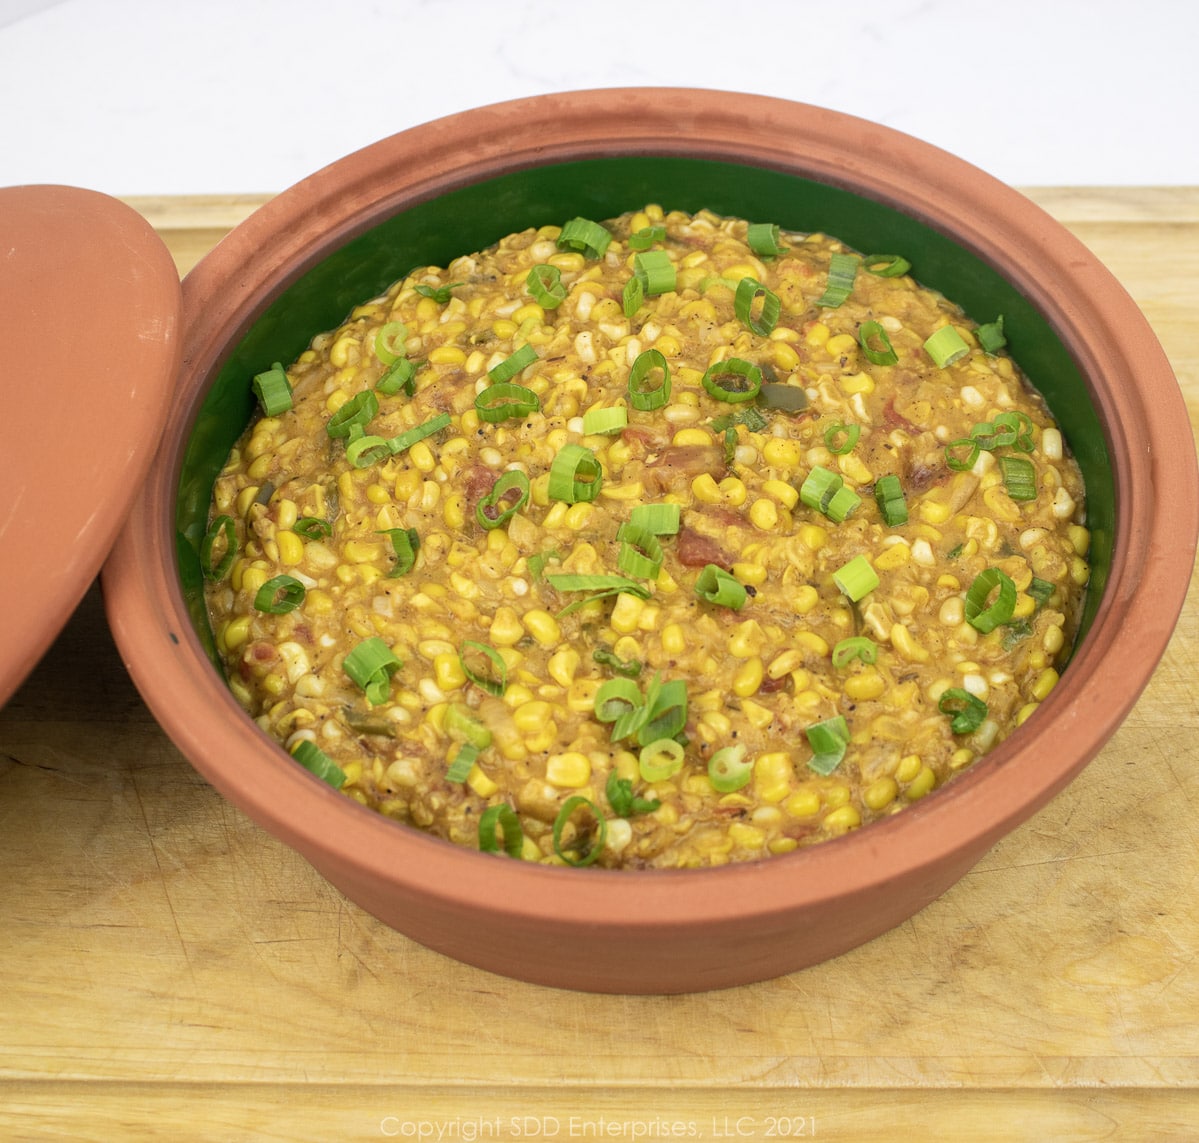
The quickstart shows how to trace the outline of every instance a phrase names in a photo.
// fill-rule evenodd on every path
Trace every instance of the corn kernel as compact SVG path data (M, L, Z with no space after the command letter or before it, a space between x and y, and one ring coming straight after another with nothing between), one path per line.
M929 652L918 643L904 625L896 622L892 627L890 636L892 645L901 657L910 662L927 662L930 657Z
M737 658L747 659L760 653L764 637L760 625L754 620L746 620L735 627L729 637L727 645L729 653Z
M830 357L838 358L856 349L858 343L856 338L849 334L838 334L830 337L825 341L824 348Z
M764 676L764 667L761 658L755 656L744 661L735 672L731 683L734 694L742 698L747 698L758 692Z
M748 513L750 521L759 529L763 531L771 531L777 527L779 520L778 508L774 502L765 498L760 498L754 502Z
M762 456L767 464L779 468L796 468L800 464L801 456L801 450L797 442L783 438L771 437L762 448Z
M732 839L736 846L747 849L759 849L764 846L766 838L765 832L758 827L741 822L734 821L728 826L727 836Z
M466 779L466 783L478 797L486 798L491 796L499 790L498 784L491 779L476 763L471 769Z
M868 808L876 812L883 810L894 801L899 791L898 785L894 778L887 776L883 776L870 783L863 791L862 798Z
M811 584L804 584L797 588L792 595L792 606L796 613L802 615L810 613L815 607L819 601L819 593Z
M433 664L434 680L441 691L451 691L464 686L467 680L457 653L453 651L443 652L433 655Z
M782 340L772 340L770 355L773 365L779 369L787 372L791 372L797 369L800 363L799 355L794 348Z
M244 616L232 620L224 628L220 638L227 650L232 650L242 645L248 639L252 617Z
M905 543L896 543L884 548L873 560L875 569L891 570L905 565L911 559L911 548Z
M561 629L556 619L548 612L541 609L532 609L524 613L523 620L524 626L530 635L543 647L550 647L556 645L561 639Z
M302 539L294 531L280 531L276 536L280 563L289 566L295 566L302 562L304 555L304 545Z
M781 480L772 479L764 482L762 487L765 492L776 500L789 510L795 509L800 497L798 491L793 485Z
M810 788L804 788L797 791L785 800L782 808L790 816L794 818L811 817L819 812L822 804L819 793L815 790Z
M678 624L669 624L661 631L661 641L662 649L666 654L676 656L682 654L686 649L686 639L683 627Z
M904 793L907 800L916 801L928 794L934 787L936 783L935 773L927 766L922 766L916 775L909 783Z
M829 656L830 651L829 644L818 633L808 630L797 632L793 641L803 648L819 657Z
M1035 711L1039 707L1039 703L1035 702L1031 702L1021 707L1016 716L1016 725L1020 727Z
M823 828L831 834L837 835L843 834L861 825L861 817L857 808L850 804L845 804L825 815L822 821Z
M427 357L428 364L451 366L464 365L467 359L465 351L461 347L450 345L442 345L431 350Z
M590 757L576 750L563 753L550 755L546 764L546 781L559 788L579 788L586 785L590 781L592 767Z
M822 526L808 523L801 526L798 530L798 536L801 542L811 551L818 551L827 545L829 537L827 530Z
M874 666L866 666L858 673L850 676L844 683L843 688L846 695L856 701L867 701L879 698L886 689L886 681L879 671Z
M515 646L525 634L525 630L515 610L508 606L502 605L496 611L489 629L490 642L495 648L510 647Z
M696 499L703 503L716 504L721 502L722 498L721 492L713 476L709 473L702 473L691 482L691 490Z
M739 582L756 587L764 583L767 577L767 571L761 564L748 562L738 562L733 564L731 570L733 575Z
M1060 677L1057 671L1051 667L1046 667L1037 677L1031 689L1032 697L1039 702L1044 701L1055 688Z

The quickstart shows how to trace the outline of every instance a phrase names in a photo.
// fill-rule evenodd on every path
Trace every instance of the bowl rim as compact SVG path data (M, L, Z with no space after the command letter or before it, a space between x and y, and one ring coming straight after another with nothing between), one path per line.
M1074 354L1103 424L1115 479L1116 520L1111 573L1090 630L1057 688L1036 712L1036 733L1011 737L936 794L865 830L764 861L695 870L581 871L494 859L402 826L361 807L306 773L260 733L205 658L174 568L174 503L186 439L204 393L187 392L171 411L162 447L103 576L113 634L137 686L160 724L201 774L263 827L310 858L350 870L355 878L389 880L417 899L447 901L485 917L498 912L577 931L611 923L630 930L691 928L790 915L813 905L900 881L968 851L975 859L1059 792L1094 756L1132 707L1164 651L1185 597L1199 529L1199 477L1181 393L1164 353L1135 303L1089 249L1031 201L984 172L928 143L844 113L771 97L688 88L610 88L530 97L477 108L413 127L348 155L278 195L234 229L184 280L183 380L214 378L222 361L268 302L325 255L403 208L450 190L534 166L621 155L675 155L753 165L823 182L885 203L967 247L1029 296ZM201 721L179 699L186 694L211 714ZM1091 380L1099 374L1126 381L1097 391ZM254 756L253 773L226 760Z

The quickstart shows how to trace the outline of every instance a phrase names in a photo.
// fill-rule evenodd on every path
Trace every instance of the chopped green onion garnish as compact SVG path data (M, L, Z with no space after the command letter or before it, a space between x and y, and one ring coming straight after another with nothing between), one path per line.
M845 755L850 739L850 733L844 716L839 715L808 727L806 731L806 736L815 754L807 762L809 769L823 776L828 776L839 766Z
M737 317L746 327L759 336L768 337L777 324L781 311L781 302L777 295L751 277L744 277L738 284L734 300L734 309ZM760 307L755 315L755 304L760 296L762 300Z
M645 296L652 296L673 291L676 287L676 268L665 250L649 250L634 255L634 275L641 280Z
M1034 576L1025 592L1040 605L1046 603L1053 595L1056 589L1053 583Z
M529 500L531 488L528 476L520 469L512 469L505 472L496 480L488 494L479 500L476 506L476 520L485 530L491 530L506 524Z
M376 391L389 396L401 391L411 398L415 390L415 384L416 364L407 357L397 359L376 384Z
M306 540L316 540L332 535L333 529L332 525L329 521L315 517L304 517L297 520L292 530Z
M821 297L816 301L816 305L823 308L837 308L848 298L852 291L859 263L857 256L841 253L832 253L826 287Z
M305 768L334 788L339 790L345 783L347 774L310 740L302 738L291 752L293 758Z
M416 427L389 439L386 443L391 452L397 454L405 451L417 442L433 435L451 424L451 416L447 413L442 413L431 418L427 421Z
M853 602L857 602L879 586L879 578L865 555L858 555L833 573L833 579L839 589Z
M949 468L958 471L968 471L972 469L977 461L980 453L980 445L977 438L967 437L953 441L945 446L946 463Z
M644 598L648 598L648 591L636 581L622 576L610 575L596 575L565 573L554 573L545 576L546 581L559 592L603 590L629 591Z
M846 425L838 422L830 426L823 435L825 445L833 455L845 455L851 452L858 442L861 431L861 426L856 424Z
M358 425L364 428L378 412L379 402L373 391L368 389L360 392L340 406L327 423L326 427L328 435L333 438L342 438L349 437L353 426Z
M640 723L637 733L638 744L643 746L658 739L673 739L685 728L688 700L685 681L681 679L661 683L659 676L655 676L646 690L645 706L646 716ZM619 722L612 732L616 738Z
M702 569L695 583L695 593L707 602L735 610L741 610L749 596L745 588L735 577L715 564L707 564Z
M566 296L566 287L561 281L561 272L558 267L548 264L537 264L530 269L526 278L526 286L535 301L544 308L550 309L558 307Z
M663 504L647 504L634 506L630 514L629 523L657 535L673 535L678 533L681 520L681 507L676 503L665 503Z
M420 296L432 299L439 304L443 305L450 301L453 288L464 283L458 282L437 286L421 283L414 285L414 291Z
M454 703L447 707L445 725L447 732L453 736L459 737L480 751L491 745L492 735L490 730L475 718L469 707L461 703Z
M800 498L802 503L813 510L826 513L833 496L843 485L844 479L841 475L821 466L814 466L800 488Z
M656 579L661 569L663 558L662 547L655 534L630 523L623 523L618 530L617 539L622 545L618 557L618 569L626 575L652 579Z
M616 816L626 818L635 813L652 812L660 807L661 803L659 799L644 799L634 794L631 780L620 777L614 768L609 774L605 788L605 793L611 807Z
M649 349L641 352L634 361L628 380L628 399L633 408L642 411L652 411L665 405L669 400L672 386L669 366L665 357L659 350ZM652 377L660 371L661 381L655 388L652 384Z
M710 428L717 432L725 432L739 424L743 425L751 432L760 432L769 426L770 421L754 404L746 406L713 419L710 423ZM770 386L764 384L759 396L763 395Z
M939 712L952 716L951 731L955 734L961 735L971 733L980 727L988 714L988 706L980 699L962 688L949 688L942 693L938 703Z
M463 782L470 773L477 759L479 751L476 747L469 743L462 743L446 772L446 779L451 782Z
M381 638L374 636L361 641L344 657L343 666L345 673L361 688L372 705L379 705L387 700L392 675L402 666L402 662Z
M739 403L749 401L757 397L762 387L762 371L758 366L739 358L730 358L710 366L703 376L702 385L708 394L718 400L729 403Z
M384 324L376 334L374 342L375 355L384 366L391 366L406 353L407 325L399 321L392 321Z
M626 318L631 320L636 314L643 304L645 295L645 289L643 280L635 274L627 282L622 293L622 308Z
M644 698L640 690L630 677L623 676L605 681L596 691L593 702L593 711L598 721L605 723L616 723L622 718L641 709L644 703Z
M492 384L476 396L474 406L480 419L489 423L498 423L510 419L519 419L540 410L540 400L536 393L526 387L510 382L499 382Z
M708 763L708 776L714 788L721 793L732 793L744 787L751 780L753 769L753 761L746 759L746 748L741 745L722 747L713 754Z
M999 461L1006 491L1013 501L1031 501L1037 498L1035 469L1031 461L1023 457L1005 456L1000 457Z
M683 765L684 755L683 747L673 739L663 738L651 742L642 748L639 757L639 770L643 780L652 783L666 780L679 771Z
M837 523L842 522L857 509L861 502L861 498L853 490L846 486L842 486L836 490L829 502L826 513L831 520Z
M547 491L550 498L571 503L595 500L602 485L602 469L599 461L590 449L575 443L568 443L561 448L551 465Z
M200 545L199 558L202 571L206 578L216 581L222 580L230 571L236 559L238 552L235 523L231 515L220 515L213 520ZM218 563L214 565L213 560L218 541L224 542L224 551Z
M859 343L863 353L871 363L882 366L896 365L899 357L894 350L888 334L882 325L876 321L867 321L862 324L859 330ZM876 348L873 343L880 343L883 348Z
M768 258L777 256L783 253L785 249L780 243L780 228L778 224L770 223L751 223L748 227L746 240L752 251L758 256Z
M872 664L877 660L878 646L871 640L863 635L841 639L833 648L832 657L833 666L838 669L843 669L856 658L867 664Z
M346 459L357 468L365 468L390 456L393 451L390 442L376 435L352 435L346 446Z
M965 618L977 630L985 634L1006 623L1012 618L1017 598L1017 590L1011 578L999 568L991 567L977 575L967 593L965 603ZM998 594L994 602L988 606L989 597L998 588Z
M537 553L529 557L527 561L528 570L535 581L541 580L545 566L551 559L560 562L562 557L557 550L550 550L545 552Z
M469 680L491 695L498 697L503 695L507 684L507 666L502 656L489 645L471 640L463 640L458 647L459 660L463 670Z
M595 662L603 666L607 666L617 675L627 679L634 679L640 676L644 665L636 659L622 660L606 647L599 647L593 650L592 658Z
M380 530L382 534L389 536L397 561L386 578L398 578L408 573L414 566L420 546L420 537L415 528L404 529L395 528Z
M898 477L892 473L877 479L874 488L874 495L885 524L889 527L899 527L906 523L909 518L903 491Z
M513 809L506 802L488 807L480 816L478 826L479 848L481 852L498 853L500 848L497 831L502 834L504 851L510 858L520 858L523 846L523 833L519 818Z
M1000 413L994 419L993 426L997 429L1009 430L1013 434L1012 439L1008 440L1005 433L1005 442L1020 452L1032 452L1034 448L1032 437L1033 424L1030 418L1024 412L1012 410Z
M895 277L907 273L911 268L911 263L900 255L890 254L876 254L863 259L862 265L868 272L881 277Z
M599 856L604 846L607 830L607 822L595 804L589 799L581 795L573 795L565 801L553 824L552 833L555 854L568 864L575 867L584 867L593 863ZM582 809L590 812L596 823L596 835L582 854L575 856L577 848L563 848L562 836L566 826L576 811Z
M558 248L582 252L587 258L598 259L604 255L612 239L611 233L601 225L585 218L577 217L567 222L563 227L557 241Z
M627 409L622 406L589 409L583 416L583 435L605 435L622 431L628 425L628 418Z
M254 604L255 609L261 612L278 615L288 613L296 609L304 600L307 591L300 581L289 575L278 575L264 582L255 595Z
M798 412L808 407L808 397L806 391L802 387L781 383L762 384L758 397L758 402L762 407L788 412Z
M977 335L980 346L988 355L994 355L1008 343L1004 331L1004 319L1001 313L994 322L984 324L979 326Z
M492 383L504 382L517 375L539 358L534 345L526 344L488 371L488 376Z
M946 325L931 335L924 343L924 349L939 368L946 368L968 355L969 347L955 328L951 325Z
M638 230L629 236L628 243L630 249L637 251L647 250L657 242L666 241L666 230L664 226L658 225L651 225Z
M251 384L266 416L272 417L291 409L293 405L291 387L282 363L275 362L270 369L255 375Z

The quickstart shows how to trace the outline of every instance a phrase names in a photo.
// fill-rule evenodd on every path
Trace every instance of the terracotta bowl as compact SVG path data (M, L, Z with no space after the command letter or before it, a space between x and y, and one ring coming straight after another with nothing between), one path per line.
M609 992L692 992L769 978L833 957L894 927L945 891L997 841L1059 792L1097 752L1132 706L1166 647L1186 591L1199 525L1194 447L1177 383L1146 321L1114 279L1081 244L1023 196L939 149L868 122L786 101L701 91L654 89L571 93L485 107L404 132L342 159L274 199L236 229L185 279L183 368L161 451L103 577L109 614L118 645L147 703L180 750L219 791L365 909L426 946L497 972L550 985ZM310 775L265 737L231 697L212 661L196 556L214 475L252 413L248 378L272 360L292 360L314 332L335 326L353 306L418 264L440 264L518 229L581 215L601 219L652 201L830 232L864 251L902 251L922 278L984 320L1003 312L1012 351L1048 399L1080 462L1088 485L1094 568L1081 640L1059 686L1024 727L948 786L894 817L821 846L762 862L695 871L617 872L537 866L460 849L365 810Z

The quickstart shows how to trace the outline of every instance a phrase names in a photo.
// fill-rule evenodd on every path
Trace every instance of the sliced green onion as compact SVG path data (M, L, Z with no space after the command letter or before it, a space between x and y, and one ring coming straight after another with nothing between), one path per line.
M293 407L292 391L283 365L275 361L270 369L254 375L252 385L265 415L272 417L287 411Z
M386 578L398 578L408 573L414 567L420 546L420 536L415 528L404 529L394 528L381 530L381 534L387 535L391 541L396 562Z
M699 289L701 293L706 293L710 288L714 286L726 288L731 292L735 293L738 285L738 281L734 279L721 276L710 276L702 279L699 284Z
M678 772L682 767L684 759L684 749L679 743L669 738L662 738L651 742L642 748L639 755L639 770L643 780L652 783L666 780Z
M1000 456L1000 465L1006 491L1013 501L1031 501L1037 498L1035 467L1027 458L1010 456Z
M814 753L807 763L809 769L823 776L828 776L839 766L845 755L850 739L849 729L844 716L839 715L808 727L805 734Z
M503 695L507 684L507 666L501 655L489 645L471 640L463 640L458 647L459 661L464 673L470 681L491 695L498 697ZM485 666L479 660L486 660Z
M585 218L577 217L568 221L563 227L556 243L560 249L569 249L583 253L587 258L600 259L606 251L612 239L611 233L600 224Z
M634 681L629 677L623 676L605 681L596 691L593 702L593 711L597 720L604 723L617 723L623 718L641 709L644 704L644 696Z
M817 306L824 308L836 308L845 302L852 292L859 262L858 258L852 255L841 253L832 253L825 291L816 302Z
M446 772L446 779L451 782L463 782L470 773L477 759L479 751L476 747L469 743L462 743Z
M327 423L326 427L328 436L334 438L344 438L350 436L353 426L357 425L364 428L378 412L379 402L374 392L368 389L360 392L340 406Z
M881 277L895 277L907 273L911 268L911 263L900 255L892 254L875 254L863 259L862 265L868 272Z
M844 484L844 477L821 466L813 466L800 488L800 499L803 504L816 511L826 513L833 496Z
M641 279L645 296L652 296L673 291L676 287L676 267L665 250L650 250L633 255L633 266L635 276Z
M496 480L488 494L479 500L476 506L476 520L485 530L492 530L505 524L529 501L531 488L528 476L517 468L505 472ZM517 493L514 500L510 497L513 492ZM507 497L509 503L501 507Z
M968 437L956 440L947 444L945 450L946 463L949 468L958 471L968 471L972 469L977 461L981 450L978 438ZM966 450L965 455L961 455L962 449Z
M451 416L447 412L435 416L415 428L406 431L386 441L389 450L394 454L402 453L419 441L434 435L451 424Z
M734 300L734 309L737 317L746 327L759 336L768 337L777 324L781 311L781 301L775 293L751 277L744 277L738 284ZM755 316L755 304L760 296L762 300L760 308Z
M748 226L746 239L747 243L753 252L760 257L769 258L777 256L784 253L785 249L780 243L780 228L778 224L770 223L752 223Z
M643 598L648 598L648 591L636 581L622 576L610 575L595 575L568 573L554 573L545 576L546 581L559 592L603 590L628 591L638 595Z
M637 251L647 250L657 242L666 241L666 227L659 225L651 225L640 229L629 236L628 243L630 249Z
M589 799L581 795L573 795L564 802L553 824L552 833L555 854L568 864L575 867L584 867L594 863L602 851L606 840L607 822L595 804ZM597 824L596 835L582 855L574 857L575 849L567 849L563 847L562 836L566 826L576 811L584 808L590 812Z
M643 529L656 535L673 535L678 533L681 521L681 507L676 503L665 503L663 504L646 504L634 506L630 514L629 523L634 526Z
M719 432L725 432L741 423L751 432L760 432L769 426L770 420L754 405L748 405L714 419L710 423L711 430ZM764 384L760 396L769 386Z
M826 510L826 515L834 522L838 523L842 522L858 508L862 500L852 489L846 486L842 486L835 491Z
M863 353L871 363L882 366L897 365L898 358L885 328L878 321L867 321L859 328L859 343ZM879 342L884 348L876 349L872 342Z
M947 368L968 355L969 347L955 328L951 325L946 325L931 335L924 343L924 349L939 368Z
M634 679L640 676L644 665L636 659L622 660L606 647L599 647L593 650L592 657L597 664L608 667L617 675L627 679Z
M977 335L980 347L989 355L993 356L1008 343L1004 331L1004 319L1001 313L994 322L980 325L977 331Z
M411 398L415 390L416 363L405 357L397 360L380 379L376 385L376 391L389 396L402 391Z
M609 774L605 788L605 794L614 813L619 817L627 818L634 813L652 812L660 807L661 803L659 799L644 799L634 794L631 780L620 777L614 768Z
M955 734L962 735L971 733L979 728L987 716L988 710L987 704L976 696L961 688L949 688L942 693L938 703L939 712L952 716L951 731Z
M1008 443L1019 452L1032 452L1034 448L1032 437L1033 424L1030 418L1024 412L1012 410L1000 413L995 417L994 426L1010 430L1014 435Z
M589 409L583 416L583 435L606 435L622 431L628 425L628 416L627 409L623 406L606 407Z
M628 380L628 398L631 406L640 411L652 411L665 405L669 400L672 386L669 364L660 350L649 349L641 352L634 361ZM653 376L660 371L662 380L655 388L652 384Z
M544 567L551 559L560 562L562 557L557 550L551 550L535 554L527 558L527 566L535 581L542 578Z
M334 788L339 790L346 782L346 773L310 740L301 739L290 754L298 763Z
M211 580L220 581L229 573L236 559L238 552L235 522L230 515L219 515L212 522L200 545L199 554L201 569L205 577ZM224 543L224 552L217 564L213 564L214 552L219 540Z
M537 394L525 387L511 382L499 382L492 384L476 396L474 406L480 419L489 423L498 423L510 419L519 419L540 410L540 400Z
M863 663L872 664L876 661L879 647L871 640L863 635L842 639L834 646L832 654L832 663L835 668L842 669L847 666L855 659L860 659Z
M660 573L663 560L662 547L655 534L630 523L623 523L618 530L617 539L622 546L618 556L618 566L620 571L626 575L651 579L656 579Z
M278 575L264 582L255 595L254 604L255 609L261 612L278 615L288 613L296 609L304 600L307 591L300 581L289 575Z
M985 634L1006 623L1012 618L1017 598L1017 590L1011 578L999 568L991 567L977 575L967 593L965 603L965 619L977 630ZM989 597L998 588L998 594L994 602L988 606Z
M640 277L634 274L626 283L622 293L622 308L626 318L631 320L636 314L643 304L645 295L645 289L643 281Z
M364 692L371 705L379 705L387 700L392 675L402 666L402 662L381 638L374 636L359 642L343 659L343 670Z
M475 718L469 707L461 703L454 703L447 707L445 725L447 732L462 739L480 751L491 745L492 739L491 731Z
M510 858L519 858L522 852L524 838L519 818L513 809L505 803L490 806L479 816L478 831L480 852L499 853L500 847L497 831L502 835L503 850Z
M759 367L743 359L733 357L714 364L703 374L702 385L708 394L718 400L729 403L739 403L749 401L757 397L762 387L762 372Z
M733 610L741 610L749 596L745 588L735 577L715 564L707 564L702 569L695 583L695 593L707 602L715 605L727 607Z
M390 442L376 435L352 435L346 446L346 458L355 468L365 468L387 458L393 451Z
M297 520L292 530L307 541L317 540L332 535L333 529L332 524L327 520L315 517L304 517Z
M751 780L753 769L753 761L746 759L746 748L741 745L722 747L712 755L708 763L708 777L714 788L721 793L732 793L744 787Z
M414 291L420 296L432 299L439 304L443 305L450 301L453 289L464 283L454 282L442 285L435 286L425 283L415 284Z
M806 409L809 403L807 393L802 387L781 383L762 384L758 397L758 404L764 408L775 409L786 412L797 412Z
M377 332L374 341L374 352L379 361L385 366L391 366L406 353L407 326L401 321L391 321L384 324Z
M833 573L833 579L839 589L853 602L857 602L879 586L879 578L865 555L858 555Z
M544 263L532 266L526 278L526 287L536 302L544 308L553 309L560 305L566 296L566 288L561 279L561 270L556 266Z
M561 448L551 465L547 493L551 499L575 503L595 500L602 485L602 467L592 451L584 446L574 443L568 443Z
M638 744L643 746L659 739L672 739L682 732L686 723L688 698L684 679L676 679L663 683L656 677L647 688L645 706L646 716L637 730Z
M874 495L885 524L889 527L900 527L908 521L908 514L904 494L898 477L892 473L877 479L874 488Z
M861 431L861 426L857 424L847 425L838 422L827 428L823 436L825 445L833 455L845 455L851 452L858 442Z
M1034 576L1025 592L1040 605L1046 603L1053 595L1056 589L1053 583Z
M488 376L492 383L504 382L520 373L539 358L534 345L527 343L488 371Z

